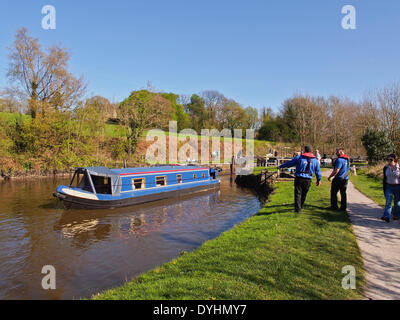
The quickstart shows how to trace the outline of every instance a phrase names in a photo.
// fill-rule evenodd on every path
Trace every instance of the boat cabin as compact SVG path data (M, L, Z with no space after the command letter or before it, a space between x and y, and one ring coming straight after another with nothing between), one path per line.
M91 206L93 201L106 203L110 206L117 202L119 206L129 203L141 203L171 197L176 194L192 193L195 191L207 190L219 186L218 173L218 169L195 166L160 166L156 167L111 169L104 167L95 167L77 168L69 186L59 186L56 193L54 195L65 202L81 203L83 199L86 206L89 200ZM141 198L141 200L131 200Z

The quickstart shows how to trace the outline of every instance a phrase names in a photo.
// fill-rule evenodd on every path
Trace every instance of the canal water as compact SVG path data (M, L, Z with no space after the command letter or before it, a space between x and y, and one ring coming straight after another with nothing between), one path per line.
M4 182L0 183L0 299L73 299L88 298L93 294L122 284L137 275L179 256L181 251L192 251L204 242L217 236L256 213L262 207L257 196L250 190L237 187L230 177L222 177L220 191L184 198L179 200L175 199L144 205L108 210L64 210L52 196L58 184L68 184L69 179L49 178L36 180ZM56 271L56 290L46 290L42 289L42 268L46 265L53 265Z

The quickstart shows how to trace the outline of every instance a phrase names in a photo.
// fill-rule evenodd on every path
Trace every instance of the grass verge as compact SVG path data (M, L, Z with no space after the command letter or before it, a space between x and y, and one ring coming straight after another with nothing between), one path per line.
M385 198L383 192L382 181L378 179L369 176L361 172L357 172L357 176L351 175L351 182L354 184L355 188L381 206L385 207Z
M325 210L329 203L329 185L325 178L324 184L320 188L312 187L310 191L306 206L302 214L294 214L293 209L293 183L279 182L270 202L256 215L218 237L205 243L199 248L140 276L124 285L93 296L94 299L245 299L361 299L364 285L364 275L361 255L348 216L344 213ZM355 266L357 274L357 290L344 290L341 285L343 275L340 270L347 265Z

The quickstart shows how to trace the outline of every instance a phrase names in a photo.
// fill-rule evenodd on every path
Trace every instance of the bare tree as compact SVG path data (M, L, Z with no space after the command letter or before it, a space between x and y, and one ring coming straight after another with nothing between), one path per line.
M100 146L105 140L105 135L106 123L108 119L117 117L116 110L115 106L107 99L103 97L99 96L95 96L86 100L84 104L79 104L79 106L74 109L75 117L77 119L78 127L78 140L81 139L83 132L84 127L89 130L91 134L97 142L97 155L99 155Z
M221 114L223 107L224 102L227 100L224 95L215 90L209 90L201 92L200 96L203 98L208 115L209 123L210 126L214 128L221 127L218 125L218 121L221 117Z
M400 137L400 87L398 82L394 84L386 87L378 92L377 97L378 106L380 111L380 116L383 126L387 132L389 139L393 142L398 141Z
M10 112L15 113L22 113L27 110L26 109L26 105L18 96L18 92L17 92L11 88L7 88L0 90L0 99L2 107L1 106L0 111Z
M47 52L43 51L38 40L30 36L26 28L22 28L17 31L13 47L9 49L9 64L7 76L11 83L25 99L29 104L30 112L33 118L38 111L37 109L41 104L36 102L44 102L61 111L71 108L83 95L86 89L86 85L82 77L78 79L68 72L68 64L70 56L66 50L54 45L47 50Z
M260 127L260 123L257 109L250 106L248 106L248 107L244 109L246 117L247 122L246 129L257 129Z

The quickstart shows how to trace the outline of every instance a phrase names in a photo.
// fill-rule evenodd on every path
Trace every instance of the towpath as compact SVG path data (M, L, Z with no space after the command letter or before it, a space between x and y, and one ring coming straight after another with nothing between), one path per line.
M350 181L347 192L348 198L348 211L363 259L366 273L366 283L365 294L366 298L375 300L384 299L400 299L400 221L391 221L389 224L379 219L383 213L383 208L357 190ZM328 176L331 172L323 172L323 175Z

